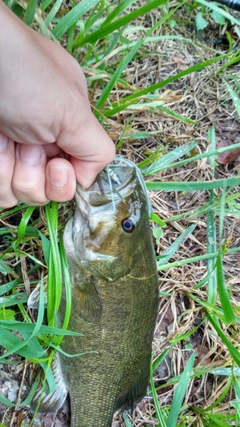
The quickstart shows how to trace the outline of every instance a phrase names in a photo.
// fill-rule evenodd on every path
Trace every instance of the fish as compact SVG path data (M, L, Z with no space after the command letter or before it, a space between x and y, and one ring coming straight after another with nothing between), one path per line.
M147 191L141 174L136 165L123 157L118 157L99 174L97 180L89 189L85 190L78 183L75 197L76 203L74 214L65 227L64 236L64 245L71 279L72 297L72 309L68 330L79 332L83 336L65 336L61 346L64 351L72 355L82 353L79 357L68 357L62 353L58 354L61 376L61 387L52 395L46 395L43 399L44 412L51 412L64 402L66 392L70 394L71 416L71 427L111 427L112 419L115 411L134 407L137 402L145 396L148 387L153 336L158 309L158 297L159 293L157 269L149 221L149 201ZM66 304L64 291L58 315L59 321L63 322Z

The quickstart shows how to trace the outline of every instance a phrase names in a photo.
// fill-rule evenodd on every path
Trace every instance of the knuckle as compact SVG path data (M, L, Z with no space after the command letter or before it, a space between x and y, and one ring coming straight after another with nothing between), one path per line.
M15 195L19 201L33 205L44 205L48 203L49 201L45 194L44 190L40 189L33 185L29 185L25 186L20 185L14 186L13 190Z
M28 195L35 194L36 196L37 192L36 183L26 177L25 181L23 182L22 182L19 180L14 179L12 185L15 195L20 194L24 194Z

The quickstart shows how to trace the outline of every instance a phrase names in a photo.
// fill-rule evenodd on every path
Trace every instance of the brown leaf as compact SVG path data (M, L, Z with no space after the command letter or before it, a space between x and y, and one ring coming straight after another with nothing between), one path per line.
M217 162L220 164L227 164L231 162L237 158L240 154L240 148L235 149L231 150L230 150L223 153L220 153L217 158ZM233 144L234 143L230 140L224 140L220 142L217 147L218 149L224 147L226 147Z

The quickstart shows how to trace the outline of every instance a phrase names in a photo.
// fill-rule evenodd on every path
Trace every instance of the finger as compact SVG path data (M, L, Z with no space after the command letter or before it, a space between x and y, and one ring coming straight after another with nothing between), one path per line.
M0 192L0 208L8 208L16 205L18 201L13 192L11 186L13 173L14 169L15 159L15 145L13 141L4 135L0 131Z
M16 159L12 184L13 192L18 200L33 205L43 205L50 202L45 193L45 178L46 156L45 150L42 146L38 145L17 144Z
M71 159L70 160L75 170L77 180L83 187L87 188L92 184L95 179L97 174L109 163L112 161L115 155L115 148L113 142L104 130L93 114L89 111L88 115L84 119L82 114L77 123L69 130L69 126L67 132L62 132L57 143L62 149L71 155Z
M47 158L62 157L64 156L63 150L56 145L56 143L52 143L54 144L44 144L43 146L45 150Z
M57 158L49 161L46 168L46 193L47 197L51 200L60 202L67 201L72 199L74 195L76 187L76 178L74 170L72 165L66 159Z

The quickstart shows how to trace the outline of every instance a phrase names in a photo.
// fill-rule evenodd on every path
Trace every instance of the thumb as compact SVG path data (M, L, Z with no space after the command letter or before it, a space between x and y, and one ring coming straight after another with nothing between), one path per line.
M106 165L112 161L115 155L115 148L113 142L90 110L87 115L83 118L83 114L79 114L79 118L75 124L61 133L57 143L60 148L70 155L70 161L74 168L77 180L84 188L90 187L97 175Z

